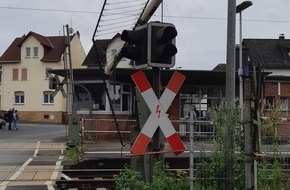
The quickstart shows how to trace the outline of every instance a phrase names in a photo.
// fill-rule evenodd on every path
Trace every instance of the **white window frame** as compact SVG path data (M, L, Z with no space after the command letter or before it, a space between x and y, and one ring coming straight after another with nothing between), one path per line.
M15 92L14 93L14 104L24 104L25 100L24 92L22 91L17 91Z
M37 58L39 54L39 48L37 47L33 47L33 57Z
M121 111L124 112L132 111L132 89L130 85L128 84L122 84L121 87L122 91L121 89ZM128 110L123 110L123 104L125 101L124 99L124 95L128 95L129 97L129 105ZM128 86L129 87L129 91L126 91L124 90L124 86Z
M46 104L50 105L54 104L54 97L52 96L53 92L51 91L44 91L43 94L43 104L48 105Z
M113 96L120 98L120 108L115 110L113 110L117 113L128 113L132 112L132 89L130 85L129 84L121 83L117 83L115 84L110 84L111 88L112 86L111 90L114 90L113 86L115 85L117 88L117 86L121 88L115 89L120 91ZM124 111L123 108L123 104L125 101L123 100L124 96L122 95L129 95L129 100L130 98L129 104L130 102L129 109ZM112 111L110 109L109 100L107 96L106 101L106 111L108 112ZM129 91L124 91L124 86L129 86ZM109 86L109 90L110 92L110 88ZM112 99L113 95L111 98ZM113 106L114 108L114 105Z
M31 48L30 47L26 47L26 57L31 57Z
M117 114L131 114L133 109L132 103L133 105L132 94L132 87L130 84L126 83L122 83L116 82L115 86L116 85L121 87L119 92L121 93L116 95L112 94L110 95L113 97L119 97L120 95L120 108L119 110L115 110L113 111ZM109 98L104 90L103 95L104 101L102 102L105 109L98 109L99 106L98 103L93 103L92 108L93 106L93 108L92 112L95 114L106 114L111 113L110 105L109 102ZM129 98L130 102L129 100L128 110L124 111L123 110L122 106L125 101L123 99L122 101L123 95L129 95L129 97L127 96L125 97ZM78 81L74 84L78 85L77 84L83 85L87 83L100 84L103 82L101 81ZM80 114L89 114L89 111L87 110L77 110L77 113ZM124 91L124 85L128 86L127 91ZM115 84L111 84L112 86Z
M270 110L275 109L275 97L273 96L267 96L265 100L266 105L265 106L266 110Z
M284 111L288 111L288 106L289 98L287 97L280 97L280 110Z

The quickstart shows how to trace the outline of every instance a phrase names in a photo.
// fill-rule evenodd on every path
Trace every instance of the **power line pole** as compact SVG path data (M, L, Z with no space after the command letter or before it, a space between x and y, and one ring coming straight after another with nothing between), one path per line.
M235 38L236 16L236 0L228 0L228 7L227 30L227 45L226 68L226 103L227 113L232 113L233 110L235 106ZM225 172L226 176L225 187L226 190L230 190L234 189L235 185L234 180L234 167L233 163L234 159L234 126L231 126L232 122L227 122L225 126Z

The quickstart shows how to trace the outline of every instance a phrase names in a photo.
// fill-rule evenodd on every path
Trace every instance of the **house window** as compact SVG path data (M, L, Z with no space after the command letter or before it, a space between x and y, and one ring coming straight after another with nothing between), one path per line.
M38 47L34 47L33 50L34 54L33 55L34 57L38 57Z
M53 104L54 103L54 99L52 95L54 93L50 91L44 91L43 94L43 99L44 97L43 101L44 99L44 104Z
M18 81L18 69L13 69L12 72L12 80L14 81Z
M287 111L288 109L288 97L280 97L280 109L284 111Z
M270 96L268 97L266 97L265 108L266 109L274 109L275 107L274 108L275 104L274 106L275 98L276 97Z
M31 51L30 53L31 49L30 47L26 47L26 57L30 57L31 55Z
M131 105L131 87L128 85L122 85L122 111L130 111Z
M18 104L24 104L24 92L22 91L16 91L14 94L15 98L15 102L13 103Z
M22 68L21 75L21 80L23 81L27 81L27 69L26 68Z
M106 93L105 86L102 82L93 83L95 82L89 83L75 83L74 89L76 94L77 102L77 111L87 111L91 109L94 111L111 112L110 108L109 99L110 97L112 104L113 108L117 113L124 112L128 113L128 112L132 111L132 90L130 85L117 83L118 84L107 84L108 89L109 93L109 98Z
M129 85L123 84L117 84L113 85L113 84L108 86L109 94L111 100L113 105L114 111L120 111L124 112L132 110L131 109L131 88Z
M109 96L110 100L111 98L112 104L114 111L121 111L121 85L117 85L116 84L112 85L108 85Z

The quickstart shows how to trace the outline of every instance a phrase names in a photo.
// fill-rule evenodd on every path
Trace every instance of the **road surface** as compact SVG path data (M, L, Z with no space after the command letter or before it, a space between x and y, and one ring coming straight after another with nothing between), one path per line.
M55 189L54 185L56 180L60 178L60 173L62 169L61 163L64 158L63 151L65 149L66 133L66 129L64 125L19 124L19 130L15 131L9 131L6 126L0 130L0 190L53 190Z

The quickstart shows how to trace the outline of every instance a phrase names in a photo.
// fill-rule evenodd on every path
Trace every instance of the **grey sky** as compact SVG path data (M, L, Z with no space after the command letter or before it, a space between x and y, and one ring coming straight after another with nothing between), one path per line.
M176 57L176 67L181 67L185 69L202 70L206 70L214 68L219 63L225 63L226 57L227 15L227 0L164 0L164 22L169 22L174 23L178 31L177 43L178 53ZM0 0L0 18L1 24L0 47L1 56L14 39L28 33L30 31L49 36L63 34L63 26L67 24L71 24L75 31L79 31L81 35L81 40L87 54L92 44L92 38L97 21L104 0L51 0L47 1L41 0ZM285 38L290 38L290 1L286 0L253 0L253 6L243 12L243 38L278 38L279 34L285 34ZM161 12L159 9L151 20L161 20ZM237 14L237 23L236 38L238 43L239 31L238 26L239 22ZM48 11L50 10L66 10L64 11ZM243 1L237 0L237 5Z

